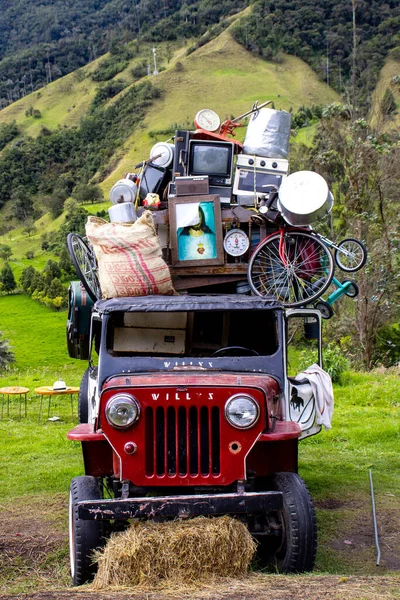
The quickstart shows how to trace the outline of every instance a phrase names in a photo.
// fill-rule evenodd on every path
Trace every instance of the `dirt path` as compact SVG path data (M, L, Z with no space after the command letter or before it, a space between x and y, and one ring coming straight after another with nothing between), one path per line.
M17 499L7 506L0 506L1 531L0 542L0 600L123 600L130 598L137 600L258 600L392 600L400 598L399 510L389 511L383 521L382 531L387 532L383 555L384 563L380 569L375 568L373 540L368 528L361 526L359 507L354 507L355 520L352 529L345 527L347 537L337 528L333 539L323 542L335 551L335 547L342 548L354 561L354 576L327 575L288 576L254 573L244 580L221 579L193 588L183 585L172 587L160 587L156 590L125 589L96 591L87 586L74 589L70 587L68 546L67 541L67 509L65 496L55 496L47 500L42 497L34 499ZM320 510L336 510L328 507L320 507ZM360 569L360 561L365 574Z
M303 576L254 575L243 581L219 581L216 589L209 588L198 590L180 588L175 590L173 588L166 592L161 590L150 592L123 590L104 593L92 592L87 588L78 590L61 590L5 595L0 595L0 600L124 600L131 598L135 600L179 600L183 599L198 600L261 600L367 600L393 600L400 597L400 576L390 577L373 576L369 577Z

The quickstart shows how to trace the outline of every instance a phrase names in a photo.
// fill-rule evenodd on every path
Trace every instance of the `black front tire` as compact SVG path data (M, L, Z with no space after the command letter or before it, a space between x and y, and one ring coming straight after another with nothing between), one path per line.
M80 520L78 514L78 502L86 500L97 500L102 498L101 480L91 476L82 476L72 479L70 489L69 516L69 532L70 554L71 574L73 585L78 586L86 583L92 580L97 569L97 565L93 563L93 551L97 548L101 548L104 544L103 524L101 521L89 520Z
M298 474L290 472L283 472L272 475L269 479L269 489L282 492L283 496L283 507L278 513L278 521L280 534L273 547L273 560L278 571L282 573L301 573L311 571L314 566L317 547L317 530L315 512L311 497L304 482ZM261 551L266 550L261 547Z

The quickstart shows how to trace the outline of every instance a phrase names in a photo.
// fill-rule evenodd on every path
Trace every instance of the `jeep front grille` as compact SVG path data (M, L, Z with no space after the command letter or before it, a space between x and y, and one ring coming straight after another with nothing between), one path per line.
M160 406L156 407L147 407L144 414L145 420L146 441L145 450L145 469L147 477L182 476L218 476L220 472L220 410L218 406L165 407Z

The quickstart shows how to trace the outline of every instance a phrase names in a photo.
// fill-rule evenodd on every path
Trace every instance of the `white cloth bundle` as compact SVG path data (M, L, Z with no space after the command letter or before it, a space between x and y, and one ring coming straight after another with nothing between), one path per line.
M312 388L316 403L317 423L323 425L326 429L330 429L334 405L334 398L331 378L327 372L323 370L318 364L312 364L311 366L297 375L296 380L308 379Z

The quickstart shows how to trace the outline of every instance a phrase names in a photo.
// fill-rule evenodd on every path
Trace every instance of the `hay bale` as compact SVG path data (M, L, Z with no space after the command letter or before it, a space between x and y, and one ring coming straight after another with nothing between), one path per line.
M103 551L97 553L98 571L93 584L94 589L101 589L110 586L130 586L152 587L161 581L174 581L197 582L214 576L227 577L245 577L255 552L256 544L245 525L239 521L227 516L216 518L199 517L191 520L155 523L151 521L134 523L129 529L122 533L113 534Z

